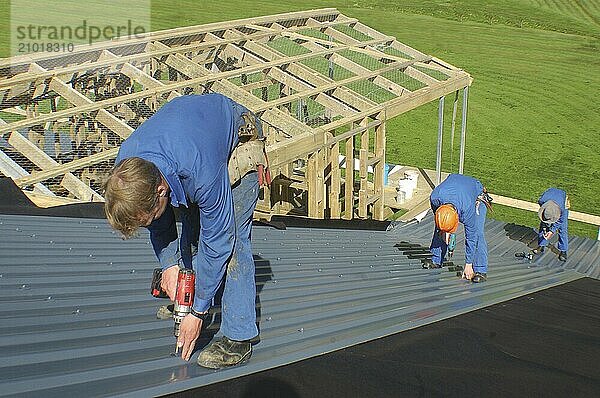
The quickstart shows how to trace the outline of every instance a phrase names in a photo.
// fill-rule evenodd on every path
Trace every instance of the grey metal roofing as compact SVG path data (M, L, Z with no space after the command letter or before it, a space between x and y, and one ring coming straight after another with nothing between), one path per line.
M490 252L489 281L478 285L460 280L448 267L436 270L422 270L419 259L427 250L414 245L428 245L432 230L431 216L419 223L393 225L388 231L376 231L288 227L285 231L263 226L254 226L253 241L257 272L259 317L261 340L255 347L252 359L243 366L220 371L205 370L194 363L196 355L187 363L169 354L173 351L172 321L154 319L157 306L166 302L149 296L149 283L155 259L146 234L130 241L121 241L104 220L32 216L0 215L0 344L0 397L43 397L86 396L149 397L185 390L278 366L413 328L586 276L600 277L600 245L595 240L572 238L569 260L563 265L552 253L547 253L531 262L515 258L514 252L525 250L533 235L530 229L488 220L486 230ZM461 260L461 241L454 258Z

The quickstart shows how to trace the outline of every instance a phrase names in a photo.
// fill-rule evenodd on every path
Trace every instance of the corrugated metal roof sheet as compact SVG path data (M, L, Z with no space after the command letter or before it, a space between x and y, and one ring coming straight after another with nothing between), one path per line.
M172 320L155 320L156 307L166 302L150 297L149 284L155 259L146 234L130 241L121 241L104 220L0 215L0 302L0 397L42 396L46 397L87 396L149 397L184 390L285 364L426 324L588 275L598 277L600 248L597 242L579 238L572 239L569 261L563 265L549 252L530 263L513 257L515 252L524 250L531 233L519 227L488 220L487 233L490 250L489 282L475 285L462 281L450 269L422 270L419 259L426 250L418 247L408 251L406 243L428 245L432 230L430 218L419 224L396 225L388 231L375 231L289 227L285 231L262 226L254 227L253 240L257 267L258 301L261 341L255 347L252 360L243 366L216 372L201 368L193 360L188 363L170 355L173 350ZM455 259L462 258L460 241ZM217 331L213 324L208 331Z

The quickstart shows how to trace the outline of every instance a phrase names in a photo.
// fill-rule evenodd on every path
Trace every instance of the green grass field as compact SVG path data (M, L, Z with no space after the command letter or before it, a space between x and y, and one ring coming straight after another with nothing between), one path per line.
M484 0L414 0L410 1L372 0L293 1L287 0L176 1L152 1L152 26L153 30L316 8L335 7L345 14L423 52L442 59L469 72L475 80L469 94L468 130L465 172L478 178L494 193L535 202L542 191L551 186L561 187L569 192L573 210L594 214L600 214L600 124L600 0L500 0L491 4ZM434 168L437 134L437 101L401 116L388 123L387 162ZM446 124L444 156L444 171L457 171L458 147L450 148L450 123L452 98L446 98ZM492 217L531 226L537 225L536 214L497 206ZM570 232L596 238L597 227L572 222ZM8 7L4 5L0 8L2 20L8 21ZM2 44L7 42L8 30L7 26L1 33ZM3 46L1 55L7 56L7 46Z

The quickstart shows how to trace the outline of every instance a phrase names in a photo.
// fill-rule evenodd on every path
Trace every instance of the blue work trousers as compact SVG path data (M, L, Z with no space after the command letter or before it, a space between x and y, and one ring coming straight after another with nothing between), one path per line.
M477 206L476 216L476 226L473 265L474 272L487 273L488 263L487 245L484 233L484 228L487 212L487 208L483 203L479 202ZM442 264L447 252L447 244L440 233L439 229L436 228L434 232L430 248L432 255L432 260L434 264Z
M253 259L251 241L251 233L253 214L258 198L258 177L256 172L250 172L232 187L234 211L236 230L235 243L232 255L228 263L225 275L225 284L221 303L222 311L221 331L227 337L234 340L248 340L258 335L255 303L256 295L255 272L255 264ZM180 248L183 262L186 267L190 268L197 250L200 222L197 211L182 212L182 234L180 242ZM202 278L198 274L196 278Z
M565 221L559 224L556 232L550 239L554 238L554 235L558 234L558 242L557 246L558 250L568 252L568 220L567 222L568 212L565 216ZM538 245L541 247L545 247L549 244L549 240L546 240L543 235L544 235L543 228L545 223L540 223L538 235ZM564 210L567 212L569 210Z

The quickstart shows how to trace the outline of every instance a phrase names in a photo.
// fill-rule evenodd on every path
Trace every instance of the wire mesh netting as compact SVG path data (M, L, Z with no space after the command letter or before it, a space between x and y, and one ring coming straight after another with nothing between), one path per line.
M370 116L372 112L401 100L408 94L444 81L457 79L456 88L468 84L468 74L434 62L431 58L333 10L329 9L267 17L258 21L244 20L158 32L139 38L78 47L73 52L50 56L38 55L0 60L0 174L14 179L22 189L77 200L102 200L102 182L111 168L120 145L131 133L166 103L177 96L219 92L246 106L260 117L268 136L267 143L281 145L296 136L317 131L331 131L332 136L351 129L355 122ZM306 149L298 147L299 156L286 155L281 162L306 165L308 157Z

